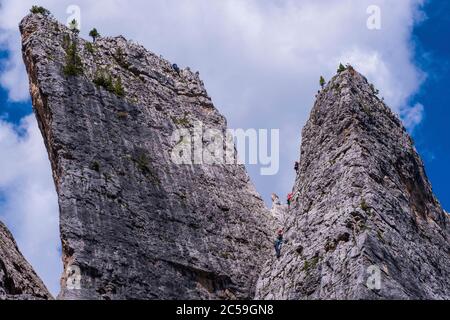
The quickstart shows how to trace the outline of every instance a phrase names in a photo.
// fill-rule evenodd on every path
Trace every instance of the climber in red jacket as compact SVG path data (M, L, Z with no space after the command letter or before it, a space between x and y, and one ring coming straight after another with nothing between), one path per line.
M293 195L292 193L289 193L287 197L287 200L288 208L290 208L290 205L292 201Z

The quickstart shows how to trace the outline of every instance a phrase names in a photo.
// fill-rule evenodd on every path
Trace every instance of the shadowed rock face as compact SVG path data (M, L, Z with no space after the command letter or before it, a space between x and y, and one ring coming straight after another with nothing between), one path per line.
M373 89L364 77L350 67L331 80L329 84L319 93L309 120L303 129L300 168L293 191L296 199L288 212L285 225L288 242L279 261L272 260L266 263L258 282L256 298L267 299L450 299L450 228L449 219L434 196L420 159L409 136L398 119L375 94ZM375 281L378 270L380 275L380 282Z
M11 234L4 224L0 221L0 300L23 300L46 299L52 299L51 295L43 283L34 271L30 265L21 254Z
M61 232L65 273L59 298L68 299L192 299L253 298L259 270L270 249L269 230L270 216L242 165L208 164L177 165L171 159L171 152L182 140L171 138L175 129L191 129L200 121L205 128L226 130L226 120L214 107L198 75L187 69L176 72L169 62L120 37L99 39L91 45L51 18L37 14L28 16L20 23L24 59L30 79L30 88L35 113L48 151L59 201ZM103 73L111 77L114 87L105 88L99 85L99 75ZM63 71L70 61L78 67L76 76ZM214 142L212 137L203 137L204 148ZM120 77L124 91L122 96L117 82Z

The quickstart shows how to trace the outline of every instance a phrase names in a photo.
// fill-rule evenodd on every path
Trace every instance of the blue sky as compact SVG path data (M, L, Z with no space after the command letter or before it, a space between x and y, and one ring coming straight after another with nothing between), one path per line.
M81 34L86 37L89 29L96 26L103 35L122 34L183 67L198 70L216 106L227 118L230 128L280 128L280 172L274 176L260 176L258 166L249 166L249 172L258 190L268 203L272 191L283 197L291 190L294 179L293 162L298 158L302 127L307 119L319 86L318 81L320 74L328 79L333 75L339 62L352 64L380 89L381 94L392 109L403 116L422 156L435 193L445 208L450 211L450 189L446 186L450 178L450 144L447 129L450 118L449 59L450 4L444 1L404 0L279 0L275 2L231 0L216 1L204 0L181 1L177 0L135 0L132 7L126 1L90 0L43 0L38 3L45 6L62 22L69 18L68 7L74 3L80 6L82 20ZM54 294L58 292L60 274L62 270L58 229L58 208L49 163L41 137L31 111L27 79L20 52L20 37L17 26L35 0L0 0L0 133L0 212L0 217L11 229L22 251ZM380 6L382 22L380 31L366 28L367 9L371 5Z
M450 1L429 1L424 8L428 19L414 29L414 42L416 46L416 63L428 73L428 78L421 88L414 100L419 101L426 106L424 118L413 134L416 146L424 161L427 173L432 183L433 189L437 197L446 210L450 212L450 134L449 130L450 114L450 93L449 89L450 79L450 27Z
M31 104L29 101L17 102L10 101L8 98L8 92L2 87L0 87L0 118L4 118L3 119L13 123L18 124L20 120L25 116L31 113ZM0 50L0 73L4 70L4 65L1 61L6 59L8 56L8 52Z

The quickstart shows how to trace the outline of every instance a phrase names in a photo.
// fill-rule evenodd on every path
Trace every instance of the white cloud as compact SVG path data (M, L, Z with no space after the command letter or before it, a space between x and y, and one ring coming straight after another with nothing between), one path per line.
M1 66L0 85L8 90L10 100L15 101L25 101L29 99L28 86L28 80L22 59L20 39L18 35L18 28L17 21L14 22L14 18L22 14L26 8L27 4L23 2L14 1L14 5L12 5L12 1L6 1L0 2L0 50L4 50L8 52L9 57L3 60Z
M413 131L416 126L422 122L424 111L424 107L421 103L416 103L413 107L409 108L405 108L401 110L401 115L406 128L407 128L411 131Z
M53 293L57 293L59 285L58 278L62 271L62 264L58 250L59 244L59 235L58 208L54 185L51 175L50 166L42 139L34 116L26 116L18 127L0 120L0 148L1 152L0 163L0 194L3 201L0 201L0 217L11 230L22 252L48 286Z
M424 18L419 9L423 0L394 1L390 0L281 0L273 1L247 0L191 0L117 1L103 0L91 1L41 0L39 4L49 8L60 21L66 21L66 8L74 3L81 7L83 35L87 35L91 27L95 27L104 35L122 35L141 43L149 49L179 64L199 71L217 107L226 115L232 128L281 128L281 171L277 177L260 177L257 170L250 170L255 183L266 200L274 190L282 197L292 186L294 172L292 166L299 153L300 131L308 116L322 75L328 80L335 72L339 62L351 62L360 70L380 89L380 93L396 112L416 109L407 105L408 100L418 89L424 77L412 62L413 50L410 39L412 28L415 22ZM3 0L0 15L1 43L12 52L8 73L0 77L1 84L10 91L11 99L24 99L27 95L27 83L23 68L20 63L20 46L17 24L33 4L34 0ZM381 8L381 30L369 30L366 23L369 16L366 11L371 4Z
M316 87L319 74L331 76L335 71L337 61L354 62L372 80L378 85L392 107L398 109L419 86L423 77L411 62L412 51L409 39L414 20L423 19L417 9L423 1L415 0L394 2L386 0L380 1L345 1L289 0L267 3L255 0L246 1L236 0L214 1L201 0L183 1L176 0L154 1L113 1L105 0L93 1L81 0L74 3L80 6L85 36L91 26L95 26L106 34L123 34L142 43L152 50L179 62L201 70L208 86L212 88L214 98L232 110L243 105L251 109L264 107L266 112L273 113L274 102L290 89L282 86L294 87L298 94L290 97L309 102ZM7 74L2 77L2 85L10 90L12 99L28 98L27 83L21 58L17 24L35 1L21 1L5 0L0 13L0 27L3 31L3 45L8 47L12 53ZM49 8L61 21L66 21L66 9L73 1L44 0L39 3ZM367 7L374 4L380 7L382 20L381 30L369 30L365 24L369 16L366 12ZM302 119L310 106L304 106ZM300 94L309 97L300 99Z
M7 60L4 64L5 70L1 73L0 78L0 85L5 88L9 89L9 96L10 100L16 102L21 101L25 101L29 99L28 86L28 78L26 77L25 68L21 57L21 53L13 53L11 58Z

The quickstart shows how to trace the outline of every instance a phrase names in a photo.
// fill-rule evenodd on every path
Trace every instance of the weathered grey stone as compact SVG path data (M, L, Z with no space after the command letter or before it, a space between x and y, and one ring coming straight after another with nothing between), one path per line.
M256 298L265 299L450 299L450 219L434 196L422 162L401 122L379 98L364 77L351 67L334 77L319 94L309 120L303 130L300 166L293 192L296 199L287 214L285 229L289 240L279 261L273 258L266 263L258 282ZM368 272L373 265L381 271L381 288L366 285L374 283Z
M36 274L33 269L20 252L12 235L3 223L0 221L0 300L24 300L47 299L52 299L51 295L41 280Z
M171 151L179 142L170 138L176 128L192 130L196 122L202 122L205 127L226 130L226 121L214 107L198 75L187 69L176 72L169 62L120 37L99 39L92 46L54 20L38 14L27 16L21 23L24 59L30 79L30 87L35 113L48 150L59 200L65 274L60 297L64 299L225 299L244 298L277 299L450 299L449 218L433 195L421 161L400 121L377 96L365 78L350 67L333 78L320 93L304 130L299 169L293 192L294 200L289 209L274 196L272 211L268 212L241 165L177 165L171 161ZM69 46L75 42L81 68L76 76L64 75ZM125 91L104 88L94 84L100 70L107 70L114 81L121 79ZM281 259L276 259L273 249L275 230L284 228L287 243L283 245ZM372 266L381 273L380 289L367 287ZM203 138L202 146L212 145L212 138Z
M272 248L268 230L272 227L270 214L250 181L243 165L209 164L177 165L171 161L171 151L180 141L171 140L172 133L178 128L192 129L196 122L202 122L204 127L226 131L226 120L215 108L198 75L187 69L176 72L170 63L122 37L102 38L90 44L53 19L37 14L26 16L20 25L23 43L23 54L30 80L30 89L35 113L48 151L59 201L65 275L62 280L62 290L59 297L63 299L214 299L253 298L260 266ZM114 82L120 78L124 89L123 97L93 83L100 70L107 70ZM81 72L78 76L64 75L63 68L67 66L68 48L74 42L82 65ZM203 147L212 143L212 139L203 138Z
M271 199L272 197L272 207L270 212L272 216L277 224L279 229L280 229L285 225L286 221L285 222L287 212L288 210L288 205L282 204L277 194L272 194Z

